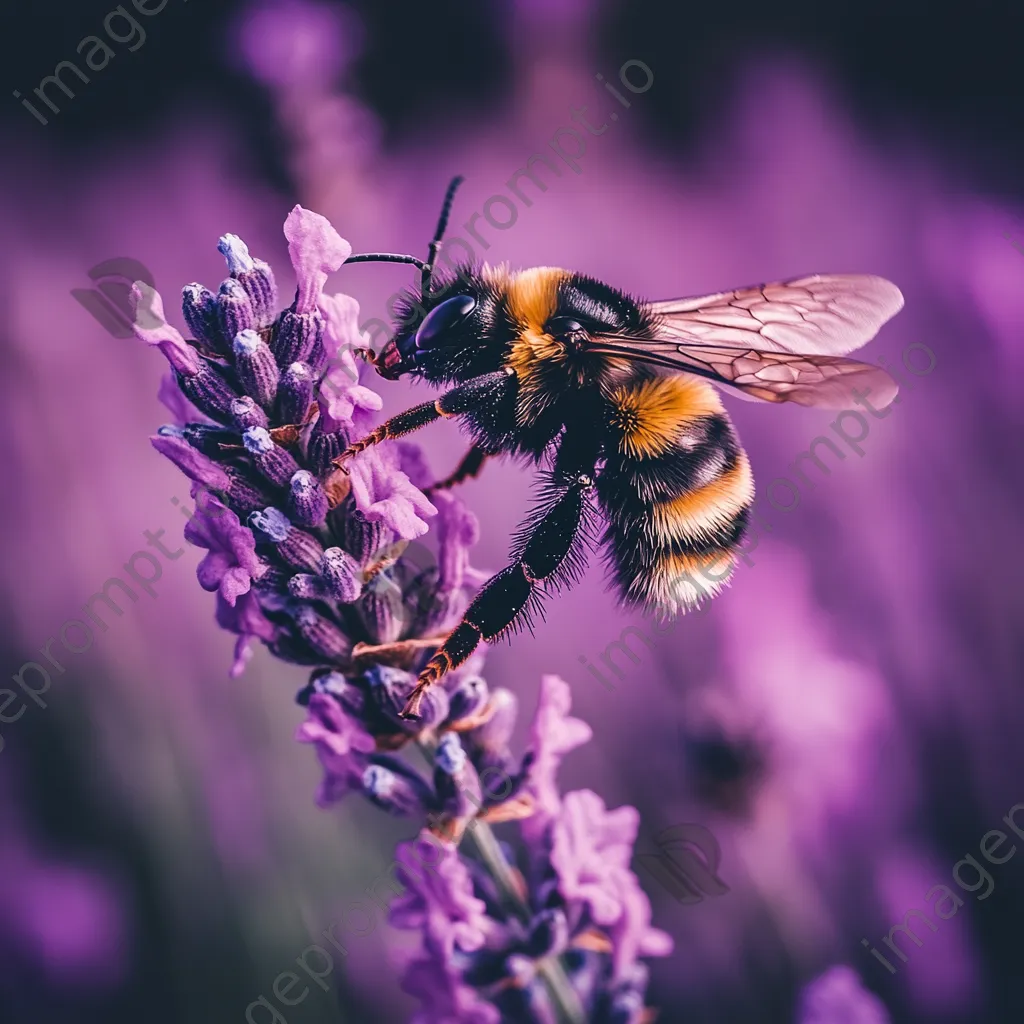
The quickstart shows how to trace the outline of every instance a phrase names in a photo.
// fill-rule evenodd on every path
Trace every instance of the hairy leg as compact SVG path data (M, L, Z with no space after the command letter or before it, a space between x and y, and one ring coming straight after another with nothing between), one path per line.
M438 491L449 490L468 479L478 476L484 464L490 456L479 446L473 445L460 462L452 474L426 488L424 492L428 497L433 493Z
M427 689L467 659L481 640L490 641L509 630L528 623L531 606L538 607L541 595L538 586L551 579L570 579L581 566L580 543L585 534L586 492L594 486L592 474L579 473L570 481L554 489L554 497L520 536L520 552L513 562L487 582L467 609L463 618L423 669L402 713L402 718L419 718L419 707Z
M497 386L510 386L513 380L505 370L499 370L472 379L456 386L434 401L422 404L390 418L365 437L353 443L333 461L340 470L350 458L368 448L383 441L403 436L444 417L452 417L468 412L492 400Z

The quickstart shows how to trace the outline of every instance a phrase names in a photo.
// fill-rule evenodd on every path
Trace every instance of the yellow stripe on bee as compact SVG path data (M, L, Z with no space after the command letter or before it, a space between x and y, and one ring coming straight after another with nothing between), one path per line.
M722 411L722 405L713 387L695 378L684 376L666 376L652 378L630 387L616 389L610 396L614 407L613 422L621 430L620 449L625 456L636 459L653 458L665 453L672 447L682 426L697 419Z
M559 283L569 276L568 272L559 268L537 267L522 271L512 276L508 282L507 303L509 313L522 328L542 332L544 325L557 308Z
M540 267L529 269L516 274L509 279L506 293L508 313L519 327L519 332L510 349L504 364L515 373L520 385L516 414L519 425L524 426L532 422L557 398L557 394L545 387L536 372L540 366L557 362L565 356L564 345L545 332L543 327L557 309L559 284L568 276L568 272L557 268Z
M754 481L748 458L744 452L740 450L734 467L703 487L654 504L651 509L650 518L655 536L662 541L697 539L729 526L739 513L752 502L754 494Z

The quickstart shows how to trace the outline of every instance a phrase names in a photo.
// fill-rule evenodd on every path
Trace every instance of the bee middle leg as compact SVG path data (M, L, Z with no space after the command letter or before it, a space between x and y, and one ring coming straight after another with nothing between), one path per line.
M460 462L452 474L424 489L424 493L429 497L433 493L440 491L449 490L468 479L472 479L478 476L484 464L490 456L479 446L473 445Z
M584 535L585 493L594 486L591 474L580 473L521 538L522 550L517 559L487 582L468 607L461 622L446 639L423 669L401 715L409 719L418 719L420 705L427 690L449 672L464 662L482 640L490 641L511 628L528 621L527 608L529 601L539 599L538 585L564 574L574 563L574 550Z

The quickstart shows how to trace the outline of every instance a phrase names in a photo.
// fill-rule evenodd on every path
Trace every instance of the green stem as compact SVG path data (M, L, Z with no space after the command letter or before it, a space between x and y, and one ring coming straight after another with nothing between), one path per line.
M520 896L515 877L490 826L479 819L474 819L467 831L473 838L481 860L494 878L505 900L524 922L528 922L531 916L528 908ZM560 958L549 957L537 962L538 972L546 987L561 1024L586 1024L586 1017L577 995L570 982ZM433 747L421 740L416 740L417 744L429 764L433 764Z
M514 906L521 917L529 920L529 912L519 895L511 869L490 826L478 819L473 824L472 835L481 859L490 871L508 901ZM561 1021L567 1024L585 1024L585 1013L558 957L550 957L538 962L538 972L544 982Z

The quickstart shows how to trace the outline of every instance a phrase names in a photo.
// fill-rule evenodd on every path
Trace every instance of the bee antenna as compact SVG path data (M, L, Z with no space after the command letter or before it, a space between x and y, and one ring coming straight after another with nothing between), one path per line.
M386 253L369 253L350 256L344 263L346 264L365 262L384 262L410 264L423 270L427 265L417 258L410 255Z
M421 295L424 300L429 297L431 289L431 280L436 260L448 222L456 191L465 179L462 175L456 175L449 183L444 199L441 212L433 238L429 246L427 263L421 266Z

